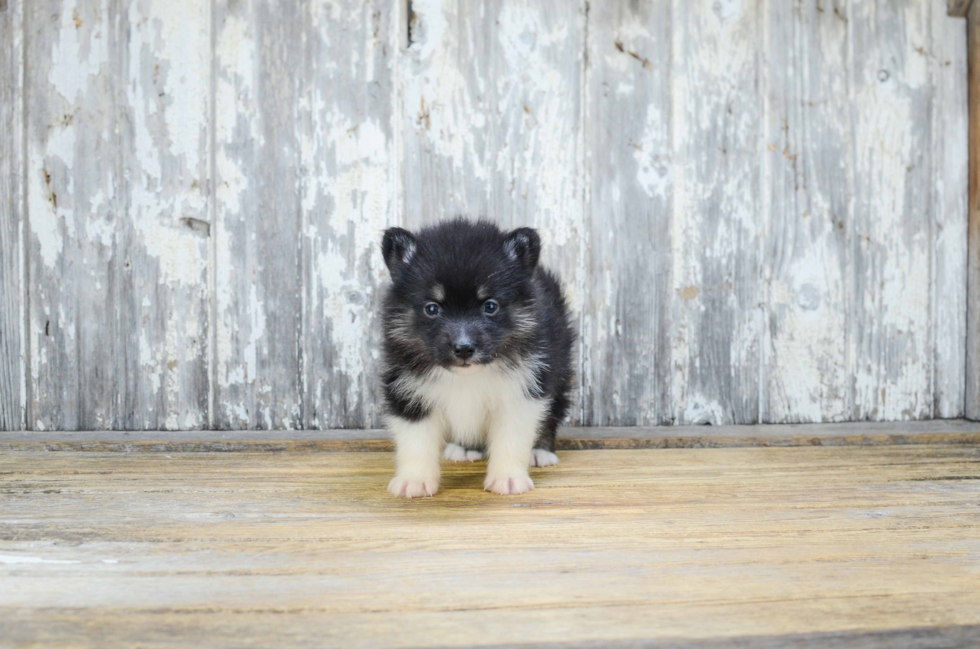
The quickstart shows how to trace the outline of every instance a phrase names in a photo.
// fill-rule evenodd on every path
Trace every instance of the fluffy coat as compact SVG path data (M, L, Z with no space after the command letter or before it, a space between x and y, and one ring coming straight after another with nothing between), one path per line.
M387 423L396 444L397 474L388 487L392 494L403 497L432 496L438 491L441 454L453 461L473 461L489 454L485 488L497 494L525 493L534 487L527 468L558 463L554 453L556 429L568 412L574 334L564 296L556 276L538 265L542 241L536 231L526 227L504 233L494 223L457 218L413 233L397 227L385 231L381 249L393 281L383 304L385 370L382 379L387 409Z

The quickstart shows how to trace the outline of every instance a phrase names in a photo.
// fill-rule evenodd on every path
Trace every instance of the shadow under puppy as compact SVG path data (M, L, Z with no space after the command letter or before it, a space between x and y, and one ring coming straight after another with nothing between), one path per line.
M383 305L384 361L383 387L388 411L387 424L395 441L397 470L387 489L394 495L409 498L434 495L438 491L441 455L457 461L482 459L484 450L489 456L484 489L500 494L521 494L534 488L527 467L557 464L555 432L568 411L574 334L560 285L554 274L538 266L541 243L537 231L526 227L504 233L494 223L456 218L414 233L394 227L384 233L381 251L393 281Z

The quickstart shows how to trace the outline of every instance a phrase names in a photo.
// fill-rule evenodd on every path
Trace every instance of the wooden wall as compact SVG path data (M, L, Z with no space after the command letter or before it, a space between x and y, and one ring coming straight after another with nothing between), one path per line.
M0 0L0 429L353 428L379 424L377 304L387 278L377 243L389 224L413 227L459 212L541 228L545 262L561 270L581 331L579 386L573 423L610 425L888 420L962 416L965 402L967 210L967 61L965 20L946 16L946 0L670 0L584 2L470 0Z

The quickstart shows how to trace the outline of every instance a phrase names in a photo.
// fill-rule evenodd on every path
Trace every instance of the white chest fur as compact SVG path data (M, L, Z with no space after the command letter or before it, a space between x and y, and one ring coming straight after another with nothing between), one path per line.
M533 377L531 368L507 368L495 363L474 371L437 369L424 381L414 386L418 393L442 421L446 429L446 438L463 446L472 447L484 444L489 431L502 420L507 420L510 426L519 425L524 435L534 435L544 415L547 405L543 400L530 397L528 393Z

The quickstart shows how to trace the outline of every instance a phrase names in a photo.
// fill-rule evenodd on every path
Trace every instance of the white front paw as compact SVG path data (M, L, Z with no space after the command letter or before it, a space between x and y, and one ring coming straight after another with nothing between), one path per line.
M533 449L530 462L530 466L541 467L556 465L559 463L559 458L555 453L542 449Z
M437 493L439 485L439 480L438 476L431 476L427 478L413 478L400 475L396 475L390 482L388 486L388 492L397 497L410 498L433 496Z
M527 493L534 488L533 482L526 471L522 473L515 473L507 475L501 475L489 474L486 478L484 484L484 489L493 493L502 495Z
M447 460L455 462L471 462L478 461L483 459L483 455L480 451L472 450L468 450L461 446L454 443L448 443L445 448L443 456Z

